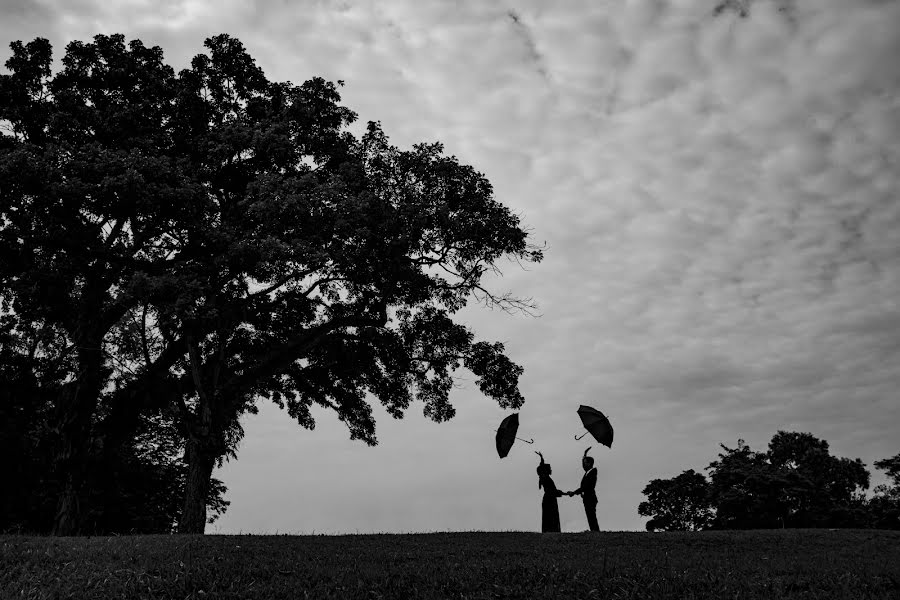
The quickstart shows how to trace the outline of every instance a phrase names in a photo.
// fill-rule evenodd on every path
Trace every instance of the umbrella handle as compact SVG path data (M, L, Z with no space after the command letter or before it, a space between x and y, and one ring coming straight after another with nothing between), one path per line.
M527 440L520 438L516 437L515 439L519 440L525 443L531 444L535 443L533 439L529 440ZM496 432L497 430L495 429L494 431Z
M578 436L576 435L574 439L577 440L579 440L583 438L588 433L587 431L580 436Z

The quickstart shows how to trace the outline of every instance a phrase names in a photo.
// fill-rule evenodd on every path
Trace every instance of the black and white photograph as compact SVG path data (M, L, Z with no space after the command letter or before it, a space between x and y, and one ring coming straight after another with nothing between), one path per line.
M774 598L885 599L900 597L900 0L0 0L0 599L475 599Z

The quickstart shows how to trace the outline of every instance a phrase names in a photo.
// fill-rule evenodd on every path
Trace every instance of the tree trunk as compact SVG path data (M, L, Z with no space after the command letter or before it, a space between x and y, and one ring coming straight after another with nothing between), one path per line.
M202 440L191 436L187 441L185 454L188 470L185 483L183 507L178 525L178 533L203 534L205 530L207 500L212 473L216 457L214 452L210 450L207 440Z
M71 473L66 476L66 480L57 502L57 512L55 516L52 534L58 536L66 536L77 535L81 529L82 514L81 510L80 493L77 478Z
M86 342L79 350L79 370L76 381L66 384L60 394L55 418L58 437L54 468L56 479L61 484L52 534L60 537L81 534L86 501L83 497L89 469L91 438L91 422L98 403L101 389L101 370L102 362L98 343L93 348Z

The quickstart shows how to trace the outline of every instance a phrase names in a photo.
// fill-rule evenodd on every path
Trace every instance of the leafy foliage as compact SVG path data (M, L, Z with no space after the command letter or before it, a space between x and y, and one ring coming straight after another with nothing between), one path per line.
M896 486L900 486L900 452L898 454L892 457L880 460L874 463L875 468L884 471L891 481L891 485Z
M771 439L767 455L770 463L777 473L787 484L780 500L785 513L785 526L804 527L857 527L865 525L864 492L870 486L870 476L862 461L830 456L828 443L807 433L784 432L780 431Z
M742 529L780 527L781 507L779 500L780 492L787 484L771 466L765 453L754 452L740 439L735 449L720 445L725 452L719 454L719 460L710 464L710 494L715 510L715 527L722 529Z
M691 470L669 480L652 480L644 490L649 500L640 504L638 513L652 518L647 528L672 530L693 528L687 524L699 524L695 528L732 529L835 527L892 527L893 492L886 487L877 489L875 498L867 499L865 493L870 484L869 473L859 459L838 458L830 455L828 443L809 434L779 431L773 437L766 452L755 452L741 439L733 449L721 444L722 451L709 466L709 483L705 486L705 478ZM875 463L889 469L892 459Z
M162 50L114 35L68 44L59 74L51 75L51 47L45 39L13 44L8 74L0 77L0 122L6 126L0 147L0 293L11 319L58 331L70 360L52 399L55 475L62 483L56 532L72 533L82 526L79 506L89 504L90 465L99 457L106 461L155 415L168 415L183 446L186 469L180 530L202 532L214 464L235 455L242 413L254 412L257 398L270 397L306 428L313 428L312 404L334 410L356 440L377 443L369 398L377 398L396 419L416 400L430 419L443 422L455 414L449 398L454 372L463 367L475 374L480 391L505 408L518 408L524 400L517 387L522 368L505 356L503 344L480 341L452 316L473 299L511 312L531 310L531 301L489 291L482 282L504 258L533 263L542 259L515 215L495 199L484 175L444 154L440 144L418 144L405 151L392 146L376 122L358 140L345 129L357 116L341 104L337 86L316 77L300 84L270 82L238 40L223 34L205 40L206 52L177 74L163 62Z
M704 475L690 469L671 479L654 479L641 492L649 498L638 506L639 515L652 517L647 526L648 530L661 529L671 531L694 531L708 528L712 518L712 509L710 501L709 484Z
M50 434L53 392L60 385L59 378L66 372L57 366L65 360L51 351L63 349L50 343L41 346L29 332L18 331L12 327L14 319L6 317L0 333L0 409L0 478L4 483L4 493L0 498L0 532L50 533L56 510L56 495L62 484L53 476L54 437ZM91 473L84 532L94 534L118 532L155 533L171 531L177 519L185 480L185 469L181 459L180 438L173 431L173 422L163 414L148 414L141 417L141 421L128 443L118 446L115 453L94 453L91 458ZM221 482L216 481L207 500L211 515L217 518L227 506Z
M97 419L111 387L122 387L120 359L111 350L109 337L135 305L154 270L148 266L166 255L161 247L171 227L194 218L183 167L172 154L170 137L175 124L168 113L174 98L174 72L162 62L162 51L134 41L126 47L123 36L97 36L93 44L69 43L58 74L51 76L51 45L44 39L12 44L13 55L5 64L12 74L0 76L0 121L5 131L0 140L0 290L6 314L26 328L54 333L53 342L64 345L60 353L66 370L55 387L46 388L52 395L47 437L53 454L51 477L61 485L55 532L72 534L84 525L80 507L89 504L89 467L101 446L110 454L115 450L97 431ZM45 352L46 338L39 338L36 353ZM120 443L126 443L130 432L121 430Z
M870 499L869 506L874 526L885 529L900 530L900 453L892 457L874 462L875 469L884 470L889 479L888 483L876 486L874 496Z

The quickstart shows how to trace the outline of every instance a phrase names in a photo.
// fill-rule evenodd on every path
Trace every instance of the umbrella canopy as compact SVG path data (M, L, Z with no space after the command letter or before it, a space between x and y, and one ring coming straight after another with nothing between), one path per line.
M607 417L601 412L591 407L585 405L581 405L577 412L585 428L598 442L611 448L613 437L613 429ZM580 437L575 438L580 440Z
M516 434L519 426L518 413L514 413L504 418L497 430L496 437L496 447L499 457L503 458L507 456L515 440L517 439ZM532 444L534 440L520 440L526 443Z

